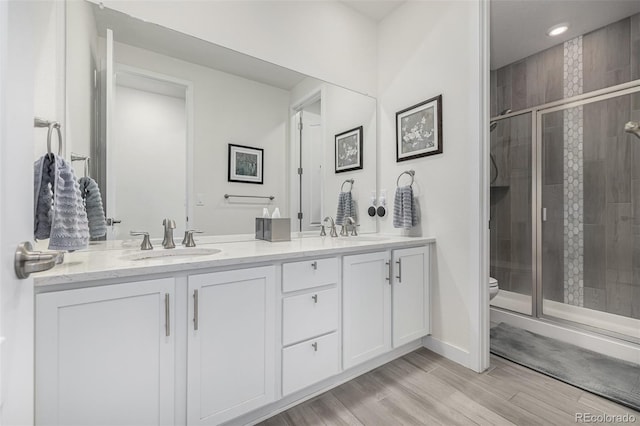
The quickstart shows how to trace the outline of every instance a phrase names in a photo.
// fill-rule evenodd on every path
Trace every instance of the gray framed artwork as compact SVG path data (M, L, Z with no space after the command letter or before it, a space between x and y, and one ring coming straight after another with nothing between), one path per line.
M233 144L228 144L228 182L235 182L259 184L263 184L263 166L264 162L263 155L263 149Z
M340 133L335 136L335 173L339 173L354 170L363 169L363 126L362 126Z
M443 152L442 134L442 95L435 97L410 107L396 113L396 161L398 162L431 155L439 154Z

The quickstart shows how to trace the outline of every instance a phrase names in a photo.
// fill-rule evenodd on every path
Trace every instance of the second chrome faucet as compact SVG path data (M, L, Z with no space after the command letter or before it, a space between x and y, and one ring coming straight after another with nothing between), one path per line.
M173 231L176 227L175 221L167 218L163 220L164 232L164 238L162 244L165 249L172 249L176 247L174 242Z

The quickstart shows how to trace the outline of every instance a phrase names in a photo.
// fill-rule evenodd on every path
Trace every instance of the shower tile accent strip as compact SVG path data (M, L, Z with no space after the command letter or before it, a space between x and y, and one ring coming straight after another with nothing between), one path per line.
M583 106L563 110L563 117L564 142L563 151L563 182L564 204L564 303L579 306L584 306L584 275L583 271L584 249L584 215L583 166ZM564 98L575 96L583 93L583 60L582 35L564 43L564 73L563 82Z

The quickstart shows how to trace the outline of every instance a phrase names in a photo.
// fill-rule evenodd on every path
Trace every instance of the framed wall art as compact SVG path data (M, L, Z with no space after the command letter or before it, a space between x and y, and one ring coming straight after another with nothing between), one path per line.
M431 155L439 154L443 152L442 136L442 95L435 97L405 109L396 113L396 161L399 162Z
M228 182L237 182L259 184L263 184L263 166L264 162L263 155L263 149L239 145L228 144Z
M335 173L339 173L361 169L363 168L363 126L362 126L340 133L335 136Z

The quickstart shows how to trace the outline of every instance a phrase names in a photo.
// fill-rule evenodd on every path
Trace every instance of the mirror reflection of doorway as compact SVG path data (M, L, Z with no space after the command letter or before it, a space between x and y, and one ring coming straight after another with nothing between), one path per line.
M130 230L148 231L152 237L162 237L162 218L172 218L181 228L186 226L187 216L187 134L186 87L166 80L125 71L117 72L114 90L114 112L112 126L113 137L110 141L108 160L110 169L119 171L107 177L107 191L109 199L107 205L107 215L122 221L122 225L110 231L109 239L125 239Z
M322 102L320 98L315 98L300 107L295 116L297 133L296 138L298 177L298 224L297 229L301 232L317 229L321 225L322 217L322 164L324 159L323 148Z

